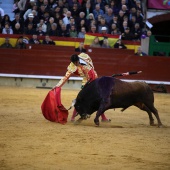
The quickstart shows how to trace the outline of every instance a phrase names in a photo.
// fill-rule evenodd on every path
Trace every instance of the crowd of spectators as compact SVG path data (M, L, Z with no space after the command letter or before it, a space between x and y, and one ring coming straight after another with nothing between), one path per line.
M144 32L145 28L144 18L142 8L141 0L15 0L13 6L14 18L15 19L11 20L8 14L4 14L1 11L0 20L0 33L5 34L35 35L42 36L49 35L47 36L70 37L84 38L86 33L105 33L113 35L121 35L122 40L129 40L140 41L141 36Z

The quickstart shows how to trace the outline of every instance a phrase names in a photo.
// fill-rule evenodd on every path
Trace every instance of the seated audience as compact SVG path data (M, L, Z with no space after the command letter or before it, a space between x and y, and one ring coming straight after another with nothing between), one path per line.
M43 40L42 44L49 45L55 45L55 42L48 36L50 35L46 35L44 40Z
M5 39L5 41L0 47L1 48L13 48L11 44L10 45L10 40L7 36Z
M122 40L132 40L134 36L133 35L131 32L129 27L127 27L126 29L125 27L125 31L126 32L122 33Z
M77 31L75 27L75 25L71 25L70 32L69 30L70 37L72 37L77 38L78 34L77 36Z
M85 27L82 27L80 32L78 34L78 38L85 38L86 31Z
M30 22L26 28L25 27L24 34L28 35L32 35L36 33L36 30L33 28L33 24L31 23Z
M124 49L128 49L127 48L122 42L120 38L114 45L114 48Z
M66 29L66 25L65 24L61 24L61 28L58 33L58 36L61 37L69 37L69 31Z
M78 47L76 48L75 49L76 52L84 52L85 54L86 50L84 47L84 43L82 42L80 42Z
M37 29L36 34L40 36L45 36L45 32L42 30L42 26L40 24Z
M10 29L10 25L7 21L5 24L5 26L2 30L2 34L13 34L13 31L11 27Z
M20 23L16 23L14 29L13 30L13 34L23 34L23 29L21 27Z
M94 47L97 48L101 47L101 46L100 42L99 37L96 36L90 46L90 47Z
M23 41L23 37L22 36L18 38L15 48L20 49L26 49L26 45Z
M137 52L136 51L135 55L140 56L147 56L147 54L143 52L142 51L141 47L138 47Z
M104 38L103 41L102 46L100 47L105 48L111 48L109 44L108 38Z
M39 40L37 35L35 34L33 34L31 39L29 40L29 44L41 44L40 40Z

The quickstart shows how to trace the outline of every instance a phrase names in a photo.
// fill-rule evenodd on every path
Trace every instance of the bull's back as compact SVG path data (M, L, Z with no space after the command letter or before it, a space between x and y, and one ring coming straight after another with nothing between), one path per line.
M112 91L112 96L111 94L112 102L115 104L121 104L119 105L125 104L126 106L129 105L133 105L135 103L140 102L144 103L145 102L149 102L153 103L154 102L154 98L153 93L149 85L144 82L134 81L136 82L130 82L122 81L118 79L115 79L114 82L115 82Z

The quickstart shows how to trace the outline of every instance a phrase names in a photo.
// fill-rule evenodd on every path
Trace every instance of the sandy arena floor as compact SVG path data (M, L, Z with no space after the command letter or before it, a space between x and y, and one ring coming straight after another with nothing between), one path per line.
M80 124L76 125L69 121L65 126L57 123L53 123L46 120L43 116L40 109L41 104L49 90L45 89L22 88L6 87L0 87L0 170L138 170L170 170L170 94L155 94L155 105L159 112L162 123L167 127L161 128L153 127L149 126L148 114L134 107L130 108L121 114L120 109L106 111L106 116L112 119L111 123L101 123L99 128L94 126L93 119L95 114L94 113L90 119L84 121ZM65 107L69 109L71 102L76 96L79 91L62 90L62 102ZM72 109L70 112L69 119L72 112Z

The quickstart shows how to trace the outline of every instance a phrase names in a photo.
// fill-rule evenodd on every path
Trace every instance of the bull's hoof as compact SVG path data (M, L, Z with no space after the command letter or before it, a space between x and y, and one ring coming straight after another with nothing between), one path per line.
M99 120L95 120L94 118L94 122L96 126L99 126Z
M158 128L162 128L166 126L163 125L161 124L158 124Z

